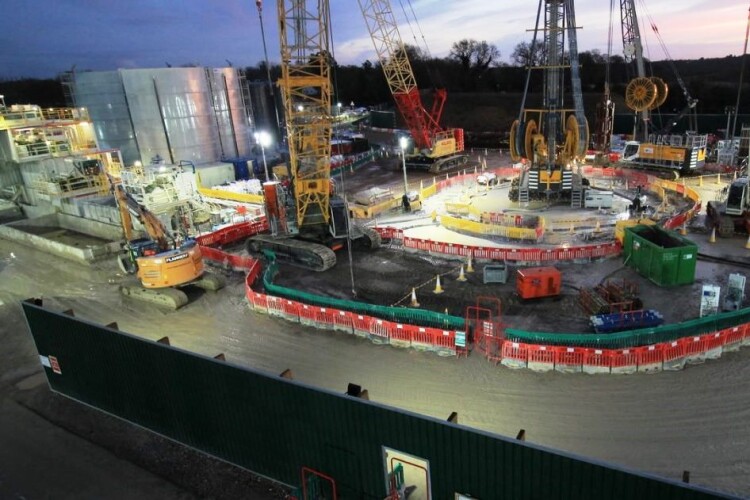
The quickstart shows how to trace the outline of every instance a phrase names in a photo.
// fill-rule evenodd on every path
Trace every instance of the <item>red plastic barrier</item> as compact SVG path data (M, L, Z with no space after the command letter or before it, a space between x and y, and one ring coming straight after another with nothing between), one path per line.
M554 347L539 345L528 345L528 350L529 354L527 367L532 370L537 371L546 371L553 370L555 365L555 352Z
M395 329L397 324L389 321L375 318L372 318L370 325L369 338L376 343L388 343L389 340Z
M506 340L503 343L501 364L513 368L523 368L527 367L529 353L527 352L530 345Z
M706 345L706 359L716 359L720 357L722 353L725 335L722 330L717 332L712 333L703 335L705 337Z
M413 329L418 327L413 327L410 325L396 324L390 329L389 336L390 344L403 347L411 347L412 335Z
M365 337L369 335L370 331L370 325L374 319L373 317L354 314L352 314L352 322L353 332L355 335Z
M353 313L345 311L341 311L333 309L330 312L332 319L333 329L349 333L353 333L353 322L352 317Z
M442 330L431 328L426 330L432 334L433 344L436 347L440 350L446 350L454 353L456 352L455 337L455 331Z
M250 300L253 305L253 308L257 311L264 312L268 313L268 296L260 293L249 290Z
M582 371L586 373L611 373L611 360L612 358L611 351L606 349L593 349L589 348L584 350L582 366Z
M425 327L417 327L415 331L412 332L412 336L411 341L413 347L428 349L432 347L436 342L432 339L434 339L434 334L433 329L429 329Z
M236 241L259 233L268 230L268 224L265 218L259 220L250 222L250 221L232 225L218 230L205 235L198 236L196 240L200 245L205 246L222 245Z
M583 364L585 349L573 347L555 347L553 349L555 354L554 359L554 364L555 370L563 372L581 372Z
M686 361L689 363L699 363L704 361L706 357L707 344L708 340L705 336L695 336L693 337L688 337L683 340L685 344L685 351Z
M332 329L333 327L330 315L326 314L327 310L313 305L299 304L299 320L301 324L318 328L328 329Z
M674 341L663 343L663 366L664 370L675 370L682 369L684 366L686 361L685 354L685 344L684 339L679 339Z
M744 339L747 326L746 324L724 330L725 333L724 338L724 345L723 347L724 351L731 351L738 350Z
M648 372L661 371L663 367L663 345L661 344L647 346L634 348L637 362L637 370L643 372Z
M630 348L626 349L618 349L610 351L611 362L611 373L633 373L637 371L637 357L634 349Z

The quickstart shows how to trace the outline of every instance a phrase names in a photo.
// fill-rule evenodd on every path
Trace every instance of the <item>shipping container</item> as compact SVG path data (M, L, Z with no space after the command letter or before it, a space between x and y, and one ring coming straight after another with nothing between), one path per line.
M669 231L657 226L638 225L624 229L623 256L627 264L659 286L672 286L690 284L694 283L698 249L697 245L688 239L681 236L676 231Z

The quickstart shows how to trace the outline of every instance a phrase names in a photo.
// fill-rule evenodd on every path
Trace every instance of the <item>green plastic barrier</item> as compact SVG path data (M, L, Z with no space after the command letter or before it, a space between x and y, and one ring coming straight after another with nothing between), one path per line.
M506 339L521 343L559 346L616 349L636 347L673 341L682 338L706 334L733 327L750 322L750 308L713 315L680 323L608 334L564 333L532 332L514 329L506 329Z
M318 295L274 284L273 279L278 271L278 266L275 261L275 255L269 251L263 251L270 262L263 275L263 282L265 289L269 294L311 305L348 311L401 323L439 328L449 330L464 330L464 318L441 313L412 308L384 306Z

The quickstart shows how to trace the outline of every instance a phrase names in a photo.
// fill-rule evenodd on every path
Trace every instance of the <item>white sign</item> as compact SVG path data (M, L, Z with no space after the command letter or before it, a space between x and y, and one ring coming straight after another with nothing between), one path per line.
M700 317L712 314L718 313L720 292L721 288L719 286L711 285L703 285L701 294Z

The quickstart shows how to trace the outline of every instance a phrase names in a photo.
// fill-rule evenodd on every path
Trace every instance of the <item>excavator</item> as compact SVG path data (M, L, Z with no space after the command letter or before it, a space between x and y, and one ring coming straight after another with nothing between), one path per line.
M380 247L381 239L379 233L373 229L350 224L346 203L335 191L335 186L330 177L332 126L331 100L332 89L331 78L332 58L330 50L330 10L328 0L277 0L281 57L281 77L278 82L281 92L285 113L287 141L289 150L288 181L269 181L263 184L265 210L271 233L258 234L248 239L246 246L248 253L255 254L268 250L273 252L277 260L315 271L324 271L336 265L336 250L351 244L373 249Z
M122 184L115 182L110 177L110 183L119 211L125 238L124 251L118 258L118 263L122 271L128 274L134 274L140 280L140 284L122 284L120 290L123 295L175 309L182 307L188 303L187 295L177 288L186 285L193 285L209 290L215 291L225 286L221 277L205 273L203 259L199 246L194 239L186 238L181 241L171 237L159 219L129 195ZM147 237L136 237L132 224L134 216L145 229Z
M433 96L433 101L430 112L424 107L407 52L398 29L393 11L389 0L358 0L362 13L388 84L398 108L412 136L415 148L409 155L404 150L406 167L426 170L435 173L467 163L469 157L464 152L464 130L459 128L445 129L440 125L441 116L447 97L446 89L436 89Z
M587 183L575 166L585 158L589 134L588 124L584 113L577 45L577 30L573 0L539 0L536 18L537 20L531 45L532 59L528 67L525 88L519 116L512 124L510 132L510 151L513 161L524 163L520 176L513 180L508 194L512 202L527 203L532 200L569 200L572 207L581 208ZM527 104L531 97L529 91L532 71L542 71L544 84L541 105L531 106ZM569 69L570 92L574 106L565 105L566 93L563 69ZM537 41L541 35L543 42ZM567 53L564 47L567 40Z

